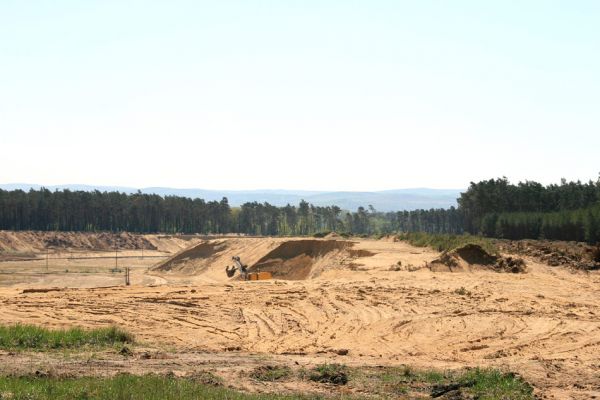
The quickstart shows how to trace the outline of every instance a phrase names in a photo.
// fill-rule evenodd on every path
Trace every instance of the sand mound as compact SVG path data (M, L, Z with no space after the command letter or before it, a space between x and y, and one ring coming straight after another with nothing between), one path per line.
M506 257L490 254L480 246L475 244L468 244L449 252L444 252L440 257L429 264L431 270L437 272L463 272L478 269L489 269L500 272L524 273L526 270L525 262L520 258Z
M293 240L278 238L224 238L226 239L207 240L180 252L174 256L154 266L152 271L162 273L171 273L199 277L203 280L218 282L239 278L238 273L232 278L226 277L225 267L233 265L232 256L239 256L242 262L249 266L248 271L253 272L263 271L272 273L275 279L303 280L313 278L319 275L324 271L336 267L343 267L344 263L356 258L373 256L374 253L360 249L356 250L351 249L353 242L340 240L310 239Z
M225 238L205 240L185 249L166 260L159 263L152 267L152 272L178 274L193 277L202 276L203 280L215 282L223 282L229 280L225 272L225 267L233 265L232 256L239 256L243 264L252 265L274 248L281 243L282 239L274 238ZM238 279L237 273L234 279Z
M97 251L101 252L119 250L152 250L167 253L174 253L184 248L189 247L190 243L200 240L192 236L187 237L149 234L134 234L126 232L119 233L101 232L65 232L43 231L0 231L0 258L5 261L12 258L26 257L33 257L37 254L45 253L47 248L52 253L64 251L71 251L82 252Z
M178 253L166 261L159 264L152 269L159 271L167 271L184 268L190 260L199 259L205 260L207 262L215 258L220 252L224 251L227 247L225 243L217 241L206 241L193 246Z
M353 242L332 240L297 240L282 243L276 248L257 261L250 269L250 271L267 271L272 273L274 278L281 279L298 280L310 278L314 268L318 262L323 262L325 257L329 256L333 253L338 253L353 246Z
M22 231L18 232L0 231L0 251L9 252L32 251L41 251L47 248L56 249L91 250L112 250L116 248L121 249L138 249L157 250L157 246L144 236L125 232L119 233L112 233L104 232L98 233L86 232Z

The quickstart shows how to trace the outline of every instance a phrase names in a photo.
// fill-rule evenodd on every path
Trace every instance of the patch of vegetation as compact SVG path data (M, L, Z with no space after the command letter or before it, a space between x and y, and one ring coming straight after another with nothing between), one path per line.
M390 367L378 366L380 367L372 367L354 368L350 370L350 375L353 386L360 387L369 393L380 395L385 397L390 396L405 395L417 392L427 391L427 388L444 381L445 376L442 372L425 370L425 371L415 370L408 366Z
M143 376L123 375L119 375L109 378L69 378L65 379L28 377L0 377L0 397L17 400L23 399L32 400L69 400L76 399L99 400L180 400L204 399L211 400L277 400L300 399L315 399L319 397L301 396L290 396L271 394L247 394L212 385L205 385L192 379L186 379L169 376L147 375Z
M250 377L257 380L262 381L274 382L275 381L283 380L291 376L292 372L290 368L286 366L265 365L257 367L250 373Z
M521 378L512 373L505 373L497 370L487 369L474 369L464 372L458 379L458 383L464 385L465 389L460 389L476 398L483 400L499 400L503 399L520 400L528 400L533 399L533 388Z
M321 231L323 232L318 232L313 234L312 236L315 238L323 238L331 233L331 231Z
M77 327L66 329L52 330L32 325L18 325L0 326L0 349L17 350L44 350L77 348L83 346L108 346L121 345L134 342L133 335L126 331L116 327L111 327L92 329L87 330Z
M313 368L309 375L309 379L316 382L325 383L330 383L336 385L346 385L348 382L348 369L345 365L337 364L320 364Z
M489 400L533 400L533 390L525 381L513 374L489 369L479 369L442 372L434 370L415 370L407 366L398 367L372 367L354 368L350 370L352 386L374 395L378 395L383 397L400 396L416 397L421 398L426 392L434 398L473 398Z
M471 292L467 290L463 287L461 287L459 288L454 290L454 293L458 295L465 296L470 296L471 294Z
M224 382L222 378L214 374L209 371L199 371L192 376L191 379L200 384L210 386L223 386Z
M466 234L461 235L441 234L432 234L421 232L409 232L399 234L398 238L407 242L414 246L421 247L429 247L440 252L449 251L462 247L469 244L474 244L480 246L489 253L494 255L498 254L498 250L495 245L492 239L486 238L481 236L477 236Z
M471 369L456 371L416 370L406 366L394 367L362 367L352 368L337 364L322 364L308 371L304 370L312 381L338 385L349 385L349 390L365 394L366 398L422 398L426 396L437 398L496 400L534 400L532 387L515 374L489 369ZM207 371L201 371L189 378L179 378L171 374L161 376L152 374L141 376L123 374L110 377L84 377L74 378L54 377L43 374L21 377L8 376L0 377L0 399L56 400L77 399L99 400L176 399L279 400L298 399L323 399L319 396L264 394L250 394L238 392L225 387L221 378ZM332 394L339 394L338 389L332 389ZM337 395L333 398L350 398Z
M130 357L134 355L133 352L130 347L125 345L119 350L119 354L126 357Z

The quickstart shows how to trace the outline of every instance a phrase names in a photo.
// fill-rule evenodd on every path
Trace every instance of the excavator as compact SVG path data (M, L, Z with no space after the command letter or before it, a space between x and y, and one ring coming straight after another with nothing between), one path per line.
M272 279L272 272L259 272L261 271L250 273L248 271L248 266L242 263L239 256L233 256L232 259L235 265L230 267L231 266L226 266L225 272L229 278L232 278L238 270L241 278L241 279L245 281L250 280L261 280Z
M240 275L243 280L248 280L248 278L247 265L243 264L241 261L239 256L233 256L232 259L233 260L235 265L230 268L229 266L226 266L226 273L229 278L233 277L236 271L239 271Z

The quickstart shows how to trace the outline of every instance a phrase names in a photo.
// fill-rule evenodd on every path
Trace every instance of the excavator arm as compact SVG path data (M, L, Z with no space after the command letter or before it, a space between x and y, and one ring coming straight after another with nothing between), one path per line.
M243 280L247 280L248 276L247 267L247 265L242 264L242 263L239 256L233 256L232 259L233 260L235 265L234 266L230 268L228 265L226 268L226 273L228 277L233 277L237 269L238 272L239 271L241 276Z

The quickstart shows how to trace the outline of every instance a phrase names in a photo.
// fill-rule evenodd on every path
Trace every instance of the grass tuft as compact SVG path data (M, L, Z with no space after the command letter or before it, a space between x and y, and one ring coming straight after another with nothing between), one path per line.
M256 367L249 375L254 379L261 381L273 382L283 380L291 376L292 372L290 368L286 366L279 366L268 365Z
M533 399L533 388L521 378L512 373L505 373L497 370L489 369L481 369L477 368L466 372L459 378L459 383L470 384L467 392L471 394L476 398L483 400L500 400L504 399L519 400L526 400Z
M77 348L83 346L95 346L93 347L120 345L134 342L133 335L122 329L115 327L111 327L92 329L87 330L77 327L66 329L53 330L33 325L27 325L18 324L7 326L0 326L0 349L17 350L44 350Z
M316 382L325 383L330 383L336 385L344 385L348 383L348 369L345 365L337 364L321 364L314 367L309 376L309 379Z
M519 377L513 374L491 369L475 369L451 371L422 370L414 369L408 366L388 367L373 367L351 368L349 372L352 379L352 386L359 388L364 392L386 398L398 396L402 398L422 398L423 393L429 392L432 398L440 398L494 400L534 400L532 387Z

